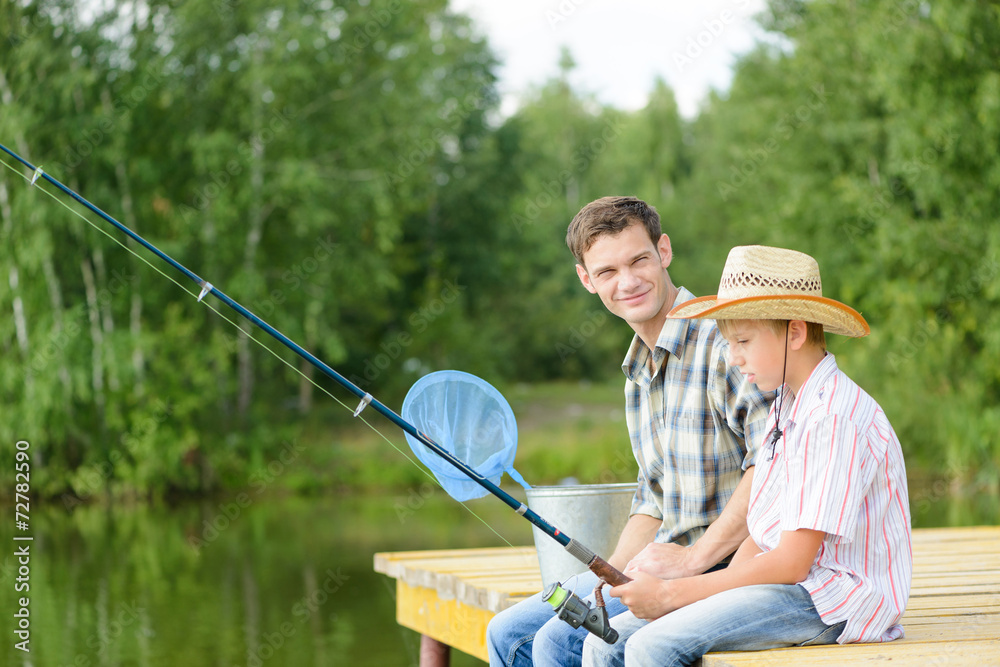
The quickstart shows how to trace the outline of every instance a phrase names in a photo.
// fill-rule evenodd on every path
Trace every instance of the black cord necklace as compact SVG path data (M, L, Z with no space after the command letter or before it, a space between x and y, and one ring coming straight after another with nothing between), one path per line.
M771 432L769 444L770 446L770 454L768 461L773 460L777 441L783 436L783 432L780 428L780 418L787 366L787 350L789 322L786 322L785 343L783 354L783 363L782 382L779 391L775 415L775 424Z

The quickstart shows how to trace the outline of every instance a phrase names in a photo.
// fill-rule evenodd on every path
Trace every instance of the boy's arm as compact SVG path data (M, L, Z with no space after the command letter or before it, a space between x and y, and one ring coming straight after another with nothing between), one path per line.
M762 551L750 535L748 536L732 558L729 567L734 567L754 557Z
M630 577L636 572L644 572L662 579L670 579L693 576L702 573L736 550L749 535L746 520L754 469L751 465L744 474L734 493L719 516L707 529L704 535L692 545L685 547L670 543L650 543L630 561L623 572Z
M611 589L610 594L621 599L637 618L652 620L674 610L723 591L739 587L762 584L795 584L804 580L810 571L825 535L822 531L801 529L794 531L784 531L778 545L775 549L722 570L683 579L662 580L640 572L635 574L632 582Z

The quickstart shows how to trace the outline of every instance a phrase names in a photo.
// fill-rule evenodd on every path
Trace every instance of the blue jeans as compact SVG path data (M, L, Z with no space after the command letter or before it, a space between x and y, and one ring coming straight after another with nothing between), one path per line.
M595 637L586 638L583 663L589 667L658 666L692 665L706 653L714 651L751 651L782 647L835 643L847 622L842 622L832 626L823 623L807 591L799 585L756 585L729 590L679 609L651 622L639 620L630 613L618 615L611 624L620 634L617 644L609 645Z
M545 667L558 665L576 667L581 665L584 640L589 633L582 627L575 629L564 621L557 618L551 606L543 601L540 593L497 614L490 622L487 628L487 644L491 667L525 667L531 665ZM598 581L597 576L588 571L570 578L561 585L594 605L593 591ZM616 598L610 598L605 587L604 596L609 617L626 612L626 607Z

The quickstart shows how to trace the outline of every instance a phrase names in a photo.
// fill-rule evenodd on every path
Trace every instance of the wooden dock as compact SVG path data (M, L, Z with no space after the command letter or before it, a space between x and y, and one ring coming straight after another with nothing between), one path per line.
M794 665L838 665L885 661L904 666L983 665L1000 666L1000 526L965 528L924 529L913 531L914 573L910 600L903 619L905 638L885 644L859 644L708 654L703 660L704 667L736 667ZM493 615L542 589L535 547L496 548L380 553L374 556L375 570L397 580L397 622L424 635L422 665L431 663L453 647L486 661L485 628Z

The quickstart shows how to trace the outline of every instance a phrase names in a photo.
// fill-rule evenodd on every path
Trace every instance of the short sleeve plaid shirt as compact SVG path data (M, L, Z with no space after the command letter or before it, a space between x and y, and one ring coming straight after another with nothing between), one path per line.
M756 444L763 442L766 418L774 393L761 393L753 384L746 382L738 369L727 364L728 345L712 320L666 320L653 351L636 335L621 368L625 375L626 418L633 450L639 468L638 486L630 512L663 519L655 541L689 545L701 537L709 524L717 518L736 489L745 468L753 464ZM675 305L694 298L692 293L681 286Z

